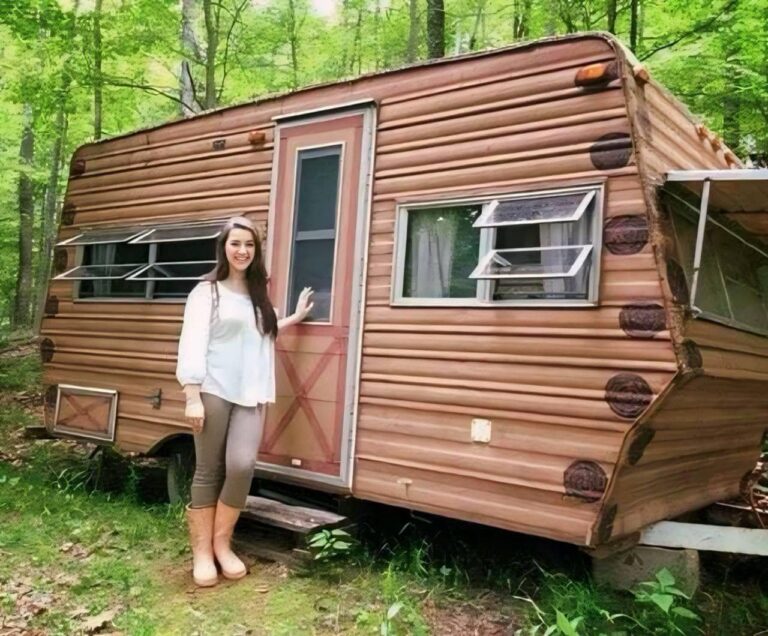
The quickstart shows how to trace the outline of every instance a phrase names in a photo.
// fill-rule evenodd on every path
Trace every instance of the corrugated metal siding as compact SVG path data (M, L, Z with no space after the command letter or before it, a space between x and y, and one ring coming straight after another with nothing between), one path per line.
M644 378L654 396L661 392L677 368L667 329L637 340L620 327L624 310L637 301L661 302L662 292L650 243L634 254L603 253L599 308L541 310L506 308L486 309L394 308L389 305L396 202L441 196L501 192L606 179L605 219L646 214L644 194L633 157L613 169L597 170L590 151L602 135L631 133L626 106L618 82L599 90L576 88L573 76L582 65L615 59L613 46L601 38L588 37L527 47L493 55L403 71L315 89L154 129L81 149L76 156L86 164L85 176L71 180L66 202L76 205L75 226L62 229L60 239L70 236L82 225L203 219L245 211L259 222L266 222L272 155L272 115L371 98L380 104L367 279L361 387L354 495L583 544L601 504L565 494L564 473L576 461L586 462L611 477L623 439L634 419L617 415L607 402L606 384L619 373ZM182 308L173 304L72 302L71 284L56 282L49 291L59 299L58 314L44 319L42 335L54 341L55 352L44 373L47 384L66 381L116 388L120 393L118 442L126 450L146 450L163 436L182 430L182 397L173 375ZM468 428L474 416L493 420L493 440L486 446L471 443ZM266 144L254 149L246 144L250 130L267 132ZM157 387L163 389L163 408L153 410L147 396ZM225 148L213 151L213 142L222 140Z
M700 508L708 504L737 494L741 479L754 468L765 428L768 409L768 393L765 381L735 380L700 376L672 390L659 404L659 408L645 425L656 433L634 466L622 465L609 501L617 504L617 513L610 532L605 537L618 537L638 530L650 523Z
M59 241L74 235L83 227L172 222L213 218L245 213L263 226L267 219L273 139L270 117L278 112L274 106L257 110L240 108L228 113L199 118L80 149L74 158L86 161L85 175L70 180L65 202L75 206L75 225L60 228ZM56 280L49 285L49 297L55 296L58 302L55 316L44 317L40 336L51 339L55 347L52 360L45 365L44 380L45 384L71 383L119 390L117 444L125 451L147 451L166 436L189 432L183 419L184 399L174 375L183 304L164 302L115 302L73 301L73 283ZM266 132L266 142L255 149L248 142L248 133L254 129ZM152 408L151 395L157 388L162 390L161 409ZM67 266L72 267L75 260L75 248L67 248ZM224 150L213 150L213 142L224 140Z
M665 304L681 371L667 392L636 425L625 441L619 469L608 493L600 519L595 528L592 541L599 543L638 530L647 524L705 506L711 502L738 494L740 479L753 468L760 451L760 443L766 424L768 377L768 339L686 315L669 282L665 288ZM657 206L656 187L663 183L665 173L672 169L727 169L726 148L717 148L697 134L695 122L678 102L653 82L641 86L628 76L625 84L634 124L638 156L655 229L654 240L665 282L671 280L664 265L677 258L667 220Z
M630 420L616 415L606 400L606 385L617 373L639 373L658 395L677 369L667 330L646 341L633 339L620 327L619 313L629 302L662 300L659 278L650 244L635 254L616 255L603 250L599 307L586 309L460 308L453 309L390 307L396 204L469 193L486 193L535 188L560 183L585 183L606 177L605 220L627 215L645 215L645 200L634 162L606 171L596 170L589 152L596 140L609 133L630 133L626 106L618 83L596 92L574 87L575 70L592 61L588 52L573 45L568 60L544 73L437 91L383 101L380 115L369 260L354 492L358 496L583 544L600 506L565 494L564 473L577 460L596 463L610 477ZM491 444L474 444L469 437L472 418L490 418L493 429ZM519 62L510 55L509 66L514 70ZM614 58L608 49L602 61Z

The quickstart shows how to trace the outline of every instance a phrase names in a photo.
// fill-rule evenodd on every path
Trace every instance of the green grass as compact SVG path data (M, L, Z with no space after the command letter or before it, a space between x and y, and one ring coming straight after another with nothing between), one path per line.
M40 369L35 356L2 360L0 399L0 616L18 617L27 612L23 629L54 635L84 632L84 622L104 612L112 612L112 621L104 628L132 635L251 634L300 635L305 634L452 635L478 633L569 634L622 636L671 633L667 617L651 604L638 603L631 595L597 587L589 575L586 558L570 546L452 521L414 516L394 509L380 508L360 527L359 540L330 558L294 572L276 564L256 562L245 580L196 591L189 575L190 560L182 508L148 502L141 488L145 475L136 465L88 456L91 448L64 441L28 441L19 434L25 426L38 423L40 409L14 401L14 394L39 392ZM681 606L700 616L702 621L679 622L685 633L727 636L751 636L768 627L768 571L765 561L706 557L704 584L692 600L679 600ZM100 466L102 480L98 485L93 478Z
M4 356L0 365L0 391L16 392L25 391L33 391L40 390L40 380L42 373L42 367L38 354L13 357Z

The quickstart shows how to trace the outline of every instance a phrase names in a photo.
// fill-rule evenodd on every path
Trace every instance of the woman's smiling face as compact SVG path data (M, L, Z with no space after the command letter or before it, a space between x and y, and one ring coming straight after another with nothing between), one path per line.
M240 228L233 228L229 233L226 241L225 248L226 257L230 267L237 271L244 272L253 261L255 250L255 246L254 237L251 231Z

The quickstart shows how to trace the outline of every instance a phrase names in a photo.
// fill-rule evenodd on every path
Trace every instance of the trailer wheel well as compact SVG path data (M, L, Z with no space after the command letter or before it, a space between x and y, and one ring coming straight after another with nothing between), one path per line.
M191 435L177 435L165 439L152 450L154 456L167 457L166 478L166 483L168 500L173 504L188 504L191 499L191 484L195 466L195 450Z
M155 443L146 453L147 456L152 457L169 457L175 447L181 444L188 444L193 445L193 439L191 434L178 434L163 438Z

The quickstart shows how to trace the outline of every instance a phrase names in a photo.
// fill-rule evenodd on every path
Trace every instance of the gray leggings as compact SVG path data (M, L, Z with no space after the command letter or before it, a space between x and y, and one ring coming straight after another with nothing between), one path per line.
M228 506L240 509L244 507L250 487L262 433L262 407L247 407L234 404L212 394L201 393L205 414L203 430L194 436L196 456L196 468L191 487L192 508L201 508L216 505L218 499Z

